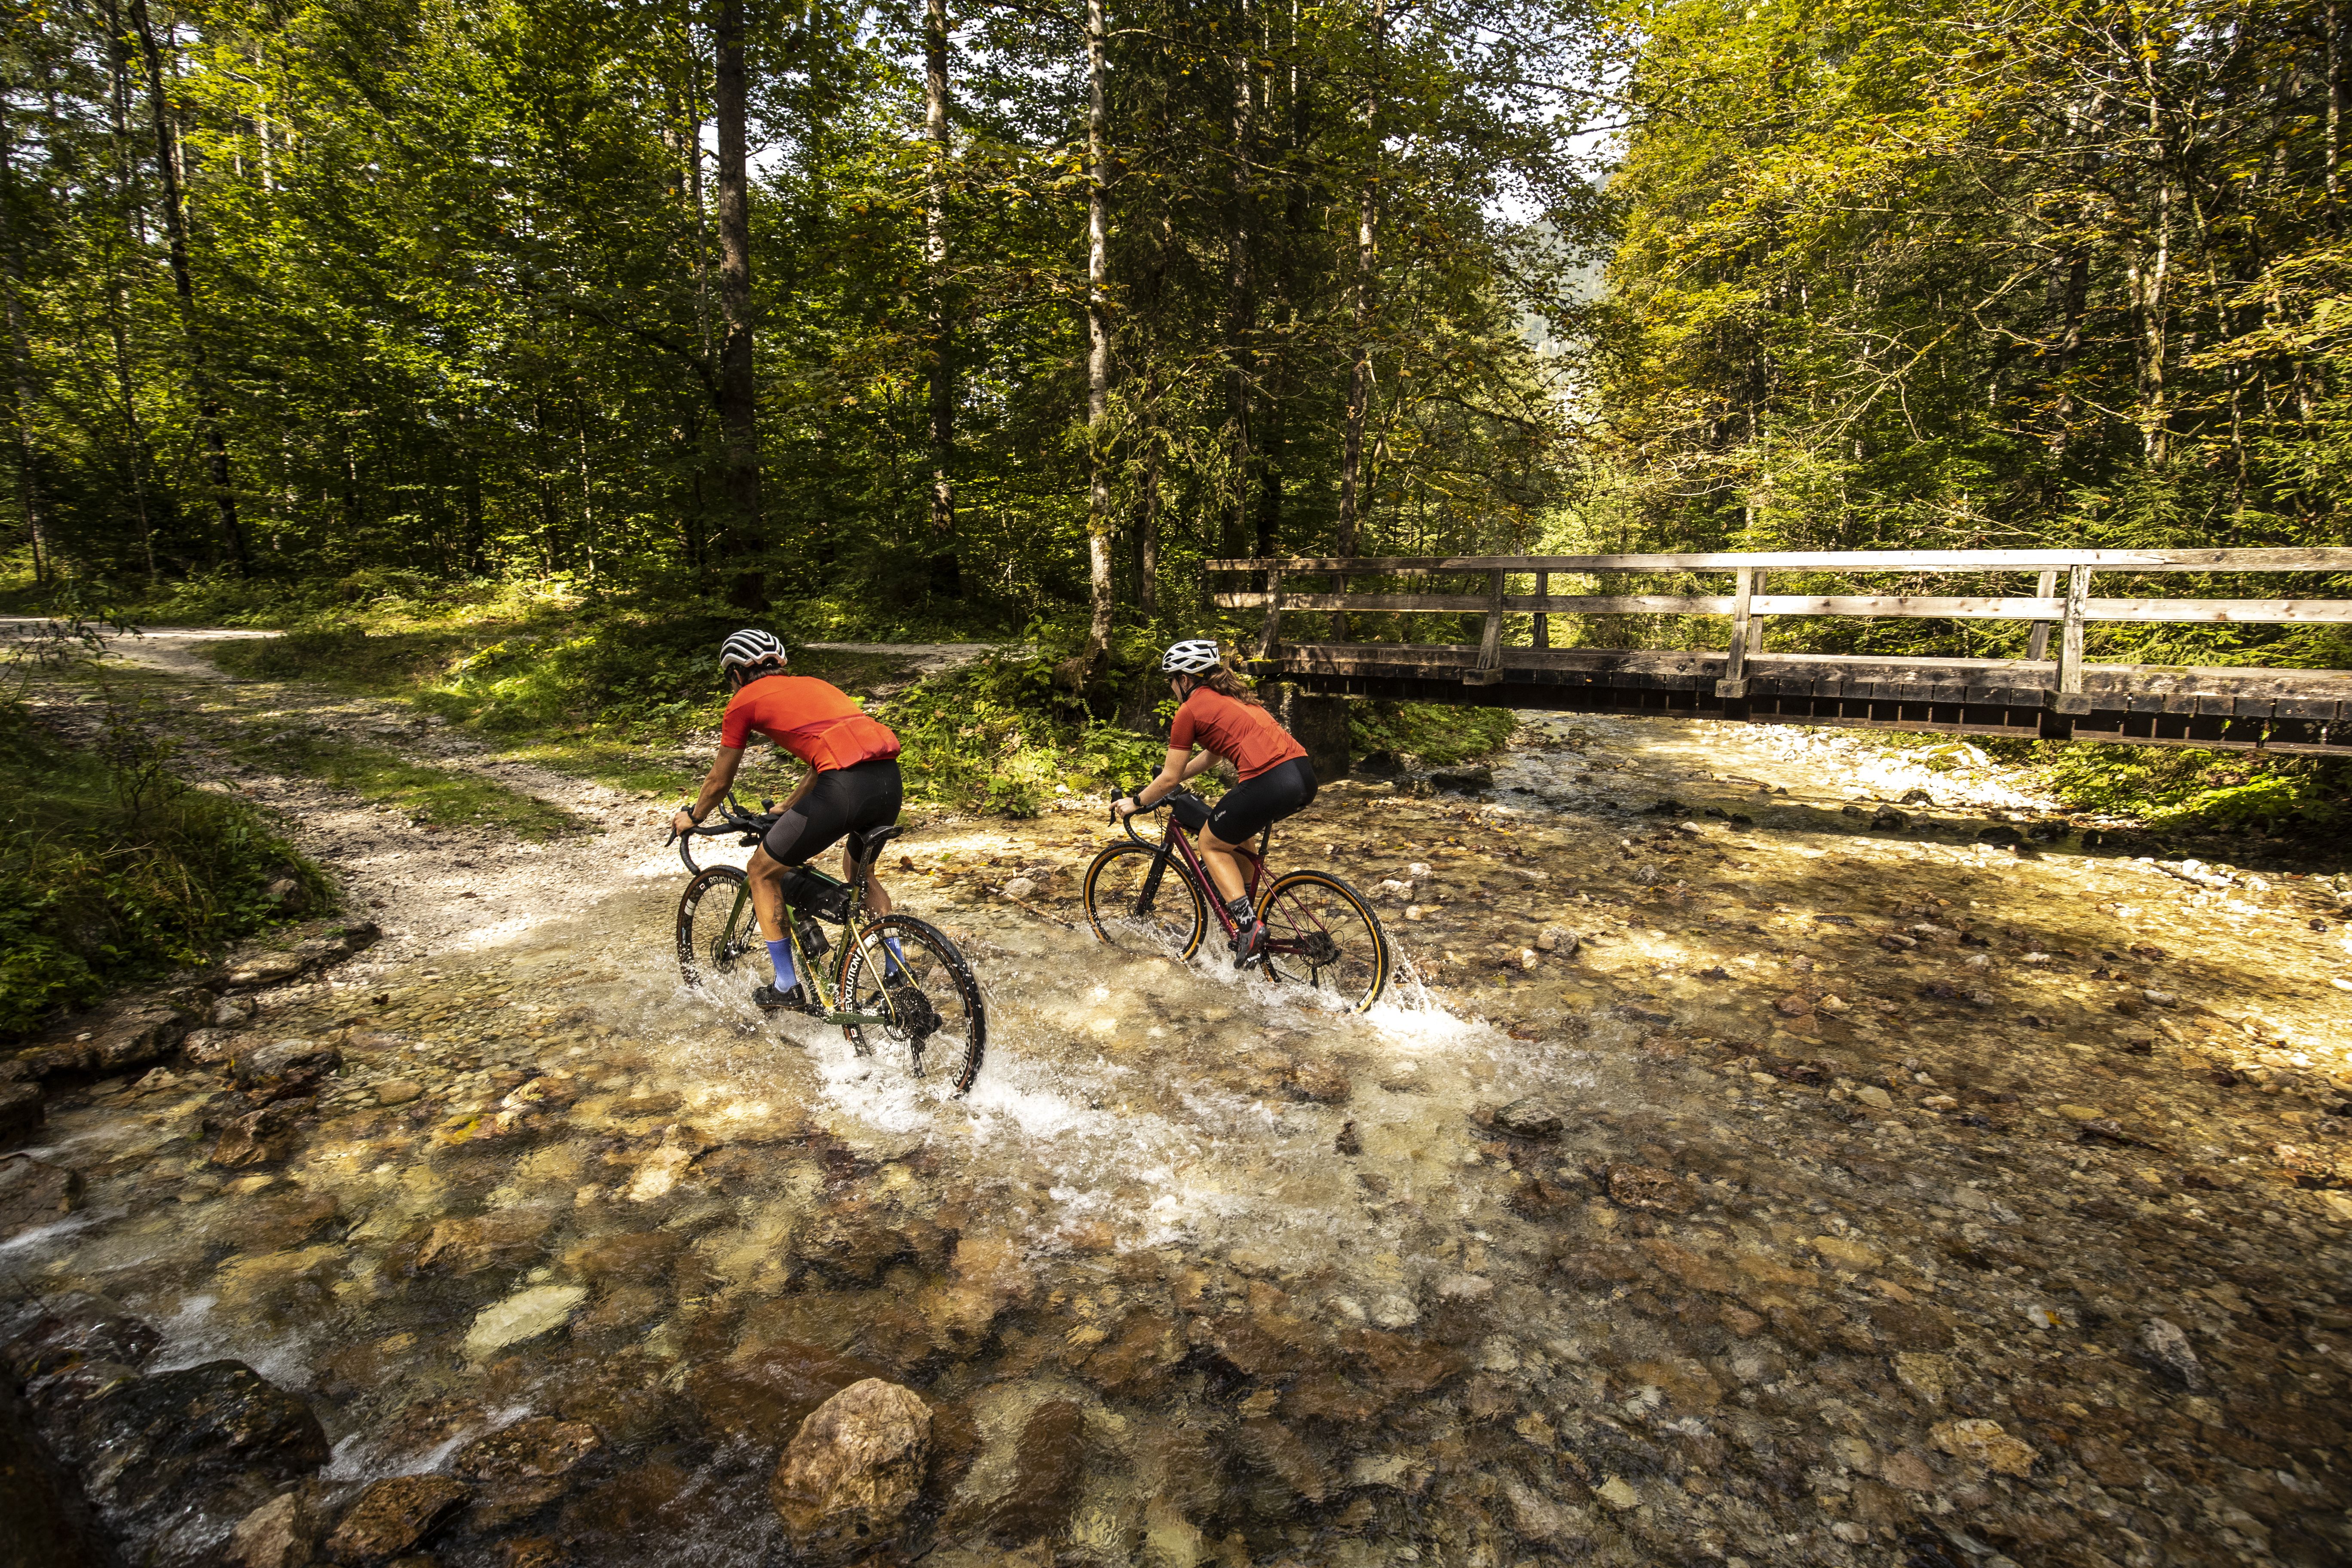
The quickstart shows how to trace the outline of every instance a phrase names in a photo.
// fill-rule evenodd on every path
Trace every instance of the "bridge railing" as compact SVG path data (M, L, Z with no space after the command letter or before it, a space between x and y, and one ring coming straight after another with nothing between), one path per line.
M1808 552L1497 556L1217 559L1203 563L1209 573L1248 573L1262 578L1265 587L1215 594L1212 601L1222 607L1265 610L1260 655L1272 657L1285 610L1484 615L1483 638L1465 684L1495 684L1502 680L1504 618L1529 614L1534 647L1548 648L1549 614L1727 616L1732 626L1717 696L1735 700L1748 696L1747 662L1765 651L1765 626L1773 617L1812 616L1988 619L2031 622L2027 662L2048 664L2051 632L2059 633L2049 708L2061 714L2089 711L2083 679L2085 627L2095 623L2352 624L2352 598L2093 598L2092 583L2098 573L2352 574L2352 548L2273 549ZM1774 572L1883 574L2037 573L2032 595L1877 594L1775 595L1764 591ZM1734 579L1729 595L1551 594L1549 580L1554 574L1727 574ZM1484 574L1486 591L1479 594L1350 593L1344 586L1350 577ZM1534 594L1507 593L1507 578L1532 575ZM1307 577L1326 580L1321 589L1301 585Z

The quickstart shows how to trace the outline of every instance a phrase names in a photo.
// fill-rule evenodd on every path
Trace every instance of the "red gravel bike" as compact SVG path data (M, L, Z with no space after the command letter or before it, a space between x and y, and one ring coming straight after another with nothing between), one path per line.
M1206 824L1210 807L1198 795L1180 789L1150 809L1171 808L1171 818L1157 844L1138 834L1132 816L1125 823L1126 837L1102 850L1087 868L1082 889L1087 918L1099 941L1124 951L1191 959L1205 940L1212 910L1230 941L1239 930L1200 861L1192 838ZM1379 1000L1391 975L1391 955L1385 931L1368 900L1341 879L1321 870L1295 871L1269 878L1265 868L1271 828L1261 835L1255 854L1241 851L1248 895L1266 934L1264 971L1269 981L1304 985L1351 1011L1362 1012Z

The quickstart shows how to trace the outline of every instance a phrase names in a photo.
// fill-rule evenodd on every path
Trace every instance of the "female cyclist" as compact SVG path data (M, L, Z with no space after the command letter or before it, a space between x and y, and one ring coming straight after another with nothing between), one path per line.
M1237 966L1247 967L1264 959L1265 937L1255 917L1235 853L1253 837L1312 803L1318 783L1303 747L1276 721L1209 638L1178 642L1165 652L1160 665L1180 701L1162 772L1132 797L1113 805L1121 818L1156 805L1190 778L1223 759L1234 764L1241 781L1217 802L1197 840L1202 862L1239 927L1233 944Z
M775 982L754 992L753 1001L762 1008L810 1009L797 981L784 922L782 891L786 874L850 833L892 824L901 810L900 742L893 731L866 715L852 699L824 680L790 675L784 646L765 630L745 629L730 636L722 646L720 668L733 695L724 715L718 754L696 805L677 813L673 824L680 831L698 824L727 795L751 733L760 733L792 753L810 768L746 867L755 913L774 965ZM892 900L869 869L866 886L867 908L877 914L889 913ZM855 870L847 849L844 849L844 875Z

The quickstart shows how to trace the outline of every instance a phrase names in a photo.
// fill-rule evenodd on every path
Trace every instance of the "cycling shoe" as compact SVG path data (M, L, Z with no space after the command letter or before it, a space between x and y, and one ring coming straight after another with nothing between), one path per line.
M788 1011L814 1015L819 1010L808 1002L803 987L797 984L787 990L780 991L771 983L759 987L752 994L753 1003L764 1011Z
M1266 937L1263 921L1255 921L1235 934L1232 942L1235 968L1247 969L1262 964L1266 957Z

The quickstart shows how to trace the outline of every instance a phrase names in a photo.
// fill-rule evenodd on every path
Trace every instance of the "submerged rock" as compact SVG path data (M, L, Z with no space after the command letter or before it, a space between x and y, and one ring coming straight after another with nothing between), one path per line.
M996 1541L1016 1546L1058 1534L1067 1518L1082 1481L1086 1449L1084 1410L1073 1401L1056 1400L1037 1406L1024 1425L1016 1449L1013 1482L991 1511L990 1529Z
M455 1474L474 1484L478 1494L471 1523L475 1529L494 1529L530 1514L566 1491L570 1474L603 1446L596 1430L587 1423L541 1415L525 1419L478 1440L457 1452L451 1465Z
M224 1556L234 1568L304 1568L313 1561L326 1523L300 1488L277 1495L248 1513L236 1526Z
M478 1360L494 1351L539 1337L564 1325L587 1294L585 1287L545 1285L528 1289L481 1310L464 1341L468 1356Z
M1556 1107L1538 1099L1528 1098L1508 1103L1495 1112L1494 1123L1496 1128L1516 1136L1534 1140L1549 1140L1558 1138L1565 1127L1565 1118Z
M79 1173L41 1161L26 1154L15 1154L0 1160L0 1241L58 1221L79 1206L83 1187Z
M866 1553L892 1541L920 1490L929 1451L932 1411L918 1395L899 1385L870 1377L835 1394L802 1423L772 1478L771 1497L788 1531L802 1552Z
M447 1521L471 1494L465 1484L447 1476L410 1475L378 1481L363 1491L326 1543L330 1558L340 1563L358 1564L379 1563L403 1555Z

